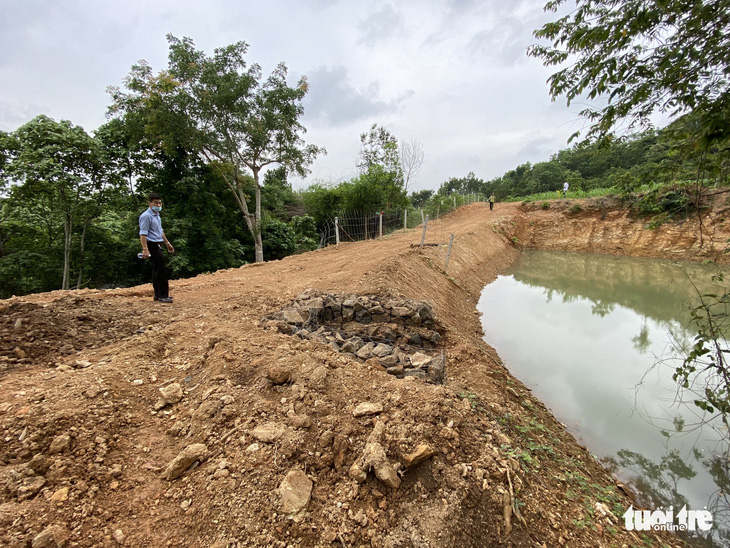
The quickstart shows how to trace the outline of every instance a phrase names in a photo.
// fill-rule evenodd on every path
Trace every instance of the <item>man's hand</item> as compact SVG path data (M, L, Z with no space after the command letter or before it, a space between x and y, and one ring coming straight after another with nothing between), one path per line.
M142 254L142 258L145 259L149 258L150 257L150 253L148 249L143 249Z
M171 243L167 241L166 246L169 253L174 253L175 251L175 250Z

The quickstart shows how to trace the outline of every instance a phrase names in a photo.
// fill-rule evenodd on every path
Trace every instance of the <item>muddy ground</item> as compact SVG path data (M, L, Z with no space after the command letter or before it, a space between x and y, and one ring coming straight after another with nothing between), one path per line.
M162 547L324 546L371 547L598 546L682 545L672 536L627 532L619 516L634 502L630 490L616 482L529 391L505 369L495 351L483 341L476 305L481 289L528 247L579 251L725 261L724 211L718 207L706 217L701 241L696 219L651 230L610 200L564 201L549 204L498 204L492 212L483 204L471 204L429 225L428 243L443 244L456 234L447 273L444 269L446 245L416 247L422 230L401 231L382 240L343 244L285 259L171 282L174 305L154 303L150 285L118 290L57 292L0 300L0 545L9 547L100 546ZM388 358L343 351L343 332L350 336L354 327L360 337L397 353ZM417 355L444 358L446 370L443 384L433 383L427 368L416 371ZM294 301L321 300L320 314Z

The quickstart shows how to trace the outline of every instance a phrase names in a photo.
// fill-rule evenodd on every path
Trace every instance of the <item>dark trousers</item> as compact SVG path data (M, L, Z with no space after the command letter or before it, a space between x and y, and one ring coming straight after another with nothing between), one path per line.
M493 210L493 207L494 203L493 202L489 202L490 211L491 210Z
M158 298L168 297L169 290L168 279L166 268L164 255L162 249L164 242L148 242L148 248L150 252L150 260L152 267L152 281L155 297Z

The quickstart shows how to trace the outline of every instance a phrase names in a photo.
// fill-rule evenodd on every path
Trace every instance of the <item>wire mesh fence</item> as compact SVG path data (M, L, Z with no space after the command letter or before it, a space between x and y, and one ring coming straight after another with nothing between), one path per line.
M423 208L412 208L393 210L385 210L380 212L342 211L328 220L321 228L319 246L335 245L342 242L357 241L379 238L402 229L413 228L425 223L427 218L435 230L441 225L437 221L443 216L460 207L478 201L483 201L484 197L478 194L454 195L449 196L438 196L429 201ZM443 234L436 232L429 236L443 239Z

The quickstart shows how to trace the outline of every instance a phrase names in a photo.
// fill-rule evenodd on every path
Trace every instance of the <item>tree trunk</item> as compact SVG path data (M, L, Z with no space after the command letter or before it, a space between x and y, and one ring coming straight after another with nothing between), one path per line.
M67 214L64 219L64 260L62 282L62 289L67 291L70 287L70 261L71 249L72 223L72 218Z
M80 239L79 260L79 271L77 280L76 289L81 289L81 283L82 285L84 267L85 245L85 235L89 224L89 220L87 219L84 224L81 235Z
M259 169L254 169L253 173L255 184L255 203L254 232L253 230L255 249L255 262L257 263L264 262L263 253L263 246L261 232L261 190L259 180Z

